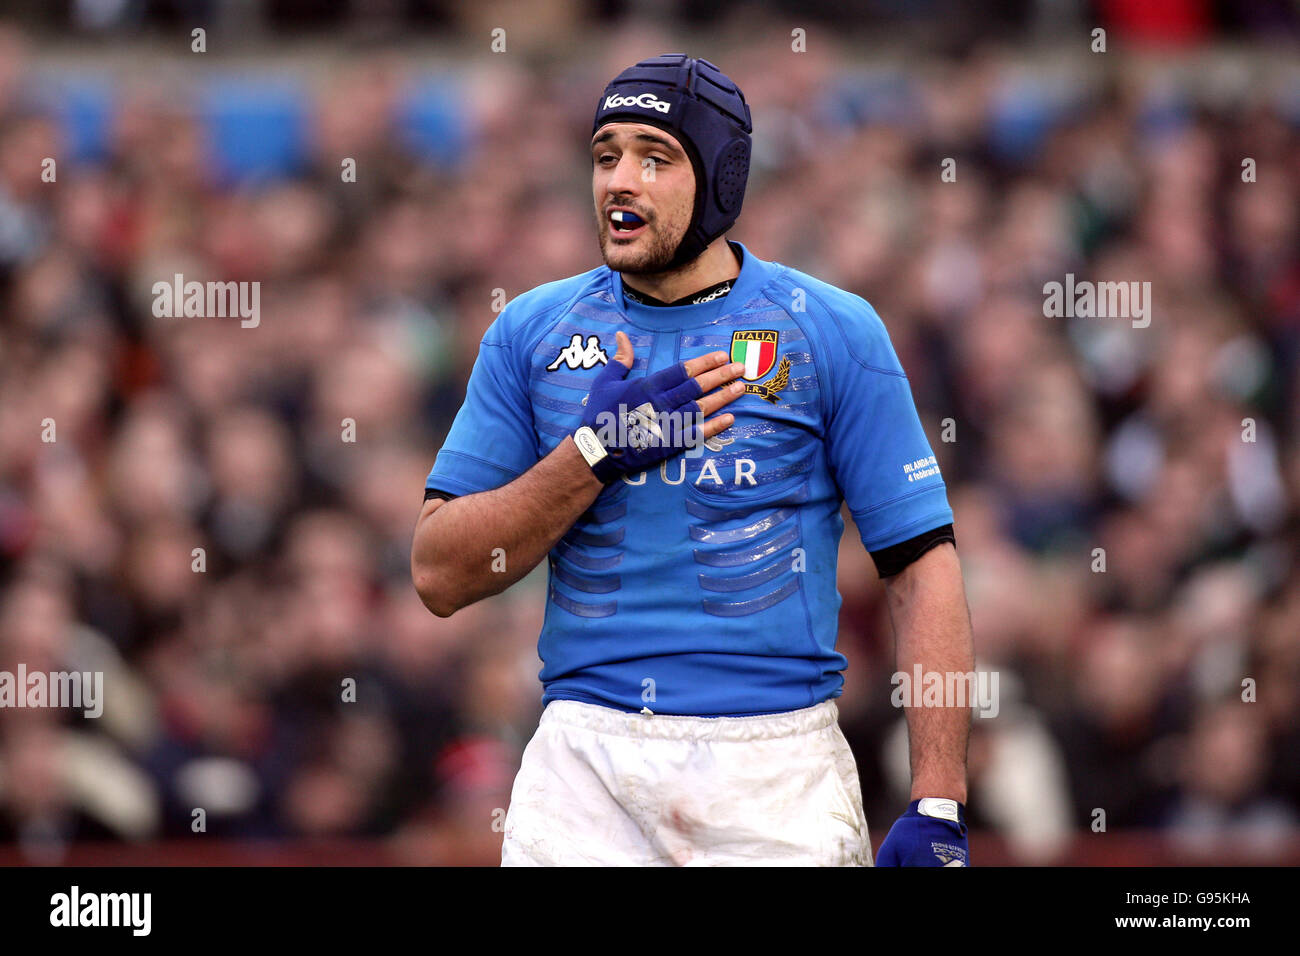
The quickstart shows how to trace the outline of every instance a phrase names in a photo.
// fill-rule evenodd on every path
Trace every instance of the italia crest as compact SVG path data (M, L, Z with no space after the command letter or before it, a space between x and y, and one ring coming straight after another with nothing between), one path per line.
M777 330L742 330L733 333L731 344L731 358L733 362L743 363L745 367L742 377L746 382L745 393L756 394L773 404L781 399L776 393L787 386L789 379L790 363L788 358L782 358L776 376L764 384L748 384L767 375L776 363L778 336Z

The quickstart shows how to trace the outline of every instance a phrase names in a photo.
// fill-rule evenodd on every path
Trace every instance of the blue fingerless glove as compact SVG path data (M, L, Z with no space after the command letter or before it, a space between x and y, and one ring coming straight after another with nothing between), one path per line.
M698 426L701 420L701 409L696 401L702 394L701 387L680 362L644 378L629 382L625 381L630 368L612 357L595 379L586 401L581 425L573 435L574 441L597 477L607 484L626 474L635 474L700 443Z
M893 825L879 849L875 862L877 866L925 867L969 866L969 856L964 805L956 801L938 798L924 798L910 803L907 811Z

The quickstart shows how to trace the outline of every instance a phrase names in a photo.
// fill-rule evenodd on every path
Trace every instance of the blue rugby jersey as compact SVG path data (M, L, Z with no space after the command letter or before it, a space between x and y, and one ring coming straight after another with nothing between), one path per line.
M952 521L946 489L915 409L910 387L879 317L865 300L783 265L759 260L743 246L742 271L726 297L695 305L656 307L624 300L621 275L604 267L535 288L511 301L484 336L463 403L425 485L460 496L497 488L529 469L578 427L589 384L616 351L615 330L627 333L636 351L630 379L718 349L751 357L747 392L726 407L736 422L708 444L608 487L549 554L548 604L539 643L544 700L571 699L633 711L711 716L765 714L804 708L841 694L846 659L835 649L840 598L836 588L841 499L847 502L868 551L880 550Z

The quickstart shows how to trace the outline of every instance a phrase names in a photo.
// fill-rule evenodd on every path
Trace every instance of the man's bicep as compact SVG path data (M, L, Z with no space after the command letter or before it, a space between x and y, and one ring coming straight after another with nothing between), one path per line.
M447 499L436 497L432 498L426 498L419 515L417 519L417 527L441 507L447 503Z
M917 579L936 571L948 576L950 567L959 569L955 548L950 542L945 542L927 551L925 555L919 557L898 573L883 580L886 592L896 598L900 597L907 592Z
M891 545L870 552L878 573L883 581L901 573L911 566L930 551L945 544L951 544L955 549L955 535L953 524L949 523L930 529L896 544Z

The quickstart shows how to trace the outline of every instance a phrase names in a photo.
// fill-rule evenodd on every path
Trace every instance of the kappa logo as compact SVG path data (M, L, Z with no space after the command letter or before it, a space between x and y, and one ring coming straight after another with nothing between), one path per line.
M597 365L607 364L608 358L606 351L602 348L596 335L589 335L584 346L581 334L574 333L569 344L562 349L553 362L545 368L549 371L556 371L562 364L571 369L590 369Z
M672 103L658 99L653 92L647 92L634 96L621 96L613 93L605 98L603 109L634 106L646 109L651 109L664 114L668 114Z

